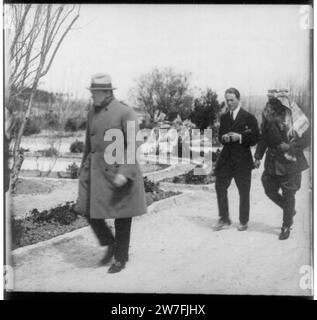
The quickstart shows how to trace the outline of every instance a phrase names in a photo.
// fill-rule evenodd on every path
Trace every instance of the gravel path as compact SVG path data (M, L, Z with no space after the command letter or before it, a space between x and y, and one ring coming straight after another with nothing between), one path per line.
M251 219L248 231L240 232L236 230L238 211L237 187L232 183L229 192L231 217L234 223L230 229L218 232L212 231L212 226L217 220L217 204L215 190L203 191L196 191L183 203L158 212L149 214L133 219L130 258L127 268L117 274L108 274L106 267L97 267L96 263L104 255L89 227L84 228L73 237L26 253L18 249L13 253L15 264L15 290L24 291L113 292L167 293L245 294L288 295L308 295L312 293L300 287L301 276L300 269L303 265L310 265L310 214L311 192L307 192L309 186L307 170L303 176L302 187L297 196L297 213L293 230L290 239L283 241L278 240L282 216L280 209L264 196L260 180L261 170L255 170L253 174L251 194Z

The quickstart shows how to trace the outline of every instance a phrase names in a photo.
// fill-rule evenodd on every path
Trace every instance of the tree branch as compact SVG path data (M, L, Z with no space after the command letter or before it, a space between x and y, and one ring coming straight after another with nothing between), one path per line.
M34 18L32 26L31 26L29 31L27 35L24 37L22 41L17 41L16 44L19 43L20 48L18 48L14 55L11 56L11 60L13 60L16 55L23 49L24 45L27 41L36 31L36 27L38 24L39 18L40 16L41 6L38 6L35 13L35 18Z
M64 32L57 44L49 62L45 70L41 73L40 77L43 77L48 71L57 52L61 44L67 33L68 33L72 26L78 18L79 16L79 14L77 14L75 18L72 21Z
M13 50L17 41L17 40L21 33L23 29L25 20L28 13L31 7L31 4L26 4L24 8L25 8L21 21L18 23L18 27L15 34L14 38L12 42L12 44L10 48L10 52L11 56L13 54ZM17 21L19 21L18 18ZM23 9L23 6L22 7Z

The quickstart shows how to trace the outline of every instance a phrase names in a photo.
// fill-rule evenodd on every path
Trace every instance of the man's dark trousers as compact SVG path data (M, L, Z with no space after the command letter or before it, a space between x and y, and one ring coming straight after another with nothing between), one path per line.
M241 168L232 168L229 166L225 166L220 169L217 173L215 186L216 190L218 203L219 213L221 220L225 221L229 221L229 214L228 201L227 190L233 178L234 179L238 189L240 198L239 213L240 224L245 224L249 222L250 202L251 173L251 169Z
M262 182L266 195L283 210L283 227L290 227L293 222L293 218L295 211L295 196L296 192L300 189L301 183L301 172L284 175L271 175L264 170L262 177ZM279 193L280 188L282 190L282 194Z
M228 221L229 217L227 190L233 178L238 188L240 197L240 223L245 224L249 222L250 201L251 173L253 166L253 160L250 147L256 145L258 140L259 132L257 121L253 115L241 108L238 113L235 120L232 119L229 112L223 114L220 119L219 140L224 146L215 165L216 181L215 185L217 196L220 220ZM223 140L223 135L233 132L240 134L240 141L234 141L227 142Z
M87 219L93 230L101 246L114 245L114 258L118 261L123 263L127 262L129 257L128 254L130 241L130 237L132 218L122 218L114 220L115 230L115 235L114 237L109 227L103 219L93 219L87 218Z

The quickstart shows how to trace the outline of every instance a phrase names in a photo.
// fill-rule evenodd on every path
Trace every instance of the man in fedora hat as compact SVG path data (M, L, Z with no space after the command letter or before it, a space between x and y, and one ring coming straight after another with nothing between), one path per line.
M106 265L113 261L108 272L113 273L121 271L125 266L128 259L128 255L132 217L146 213L146 205L143 178L137 161L127 163L126 157L120 162L109 163L107 147L113 142L105 138L110 129L117 129L123 134L124 140L122 155L127 155L128 127L131 123L135 126L134 139L139 128L136 114L129 106L125 105L114 98L110 75L100 74L93 75L89 89L92 95L93 105L88 114L85 148L79 174L79 194L76 209L86 216L100 244L107 247L106 254L99 264ZM115 237L106 223L104 219L114 219Z

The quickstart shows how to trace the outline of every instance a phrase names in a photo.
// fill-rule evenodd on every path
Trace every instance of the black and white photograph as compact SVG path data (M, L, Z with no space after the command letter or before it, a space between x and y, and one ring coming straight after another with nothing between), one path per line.
M158 294L313 297L313 4L248 5L244 4L159 4L17 3L9 1L3 4L3 75L4 225L5 235L4 288L6 293L83 293ZM119 305L118 315L130 312ZM177 311L184 315L192 312L187 308Z

